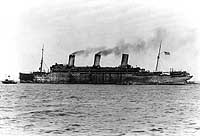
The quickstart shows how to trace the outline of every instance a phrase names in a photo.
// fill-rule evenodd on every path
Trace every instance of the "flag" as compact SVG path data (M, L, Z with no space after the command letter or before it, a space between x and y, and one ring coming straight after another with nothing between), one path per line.
M170 52L164 51L165 56L166 55L170 55Z

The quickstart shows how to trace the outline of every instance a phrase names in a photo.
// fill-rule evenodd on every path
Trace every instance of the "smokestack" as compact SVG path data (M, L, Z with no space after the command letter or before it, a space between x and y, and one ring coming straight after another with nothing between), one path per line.
M74 67L75 57L75 55L74 54L70 54L69 57L68 66L73 67Z
M100 60L101 56L99 53L95 54L94 63L94 65L92 66L96 67L100 67Z
M127 67L128 63L128 56L130 55L126 54L122 54L121 67Z

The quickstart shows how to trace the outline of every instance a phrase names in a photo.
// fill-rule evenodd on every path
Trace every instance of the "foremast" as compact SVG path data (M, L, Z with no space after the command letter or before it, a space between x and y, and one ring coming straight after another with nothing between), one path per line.
M42 55L40 64L40 68L39 69L41 73L43 69L43 54L44 50L44 46L43 44L42 51Z

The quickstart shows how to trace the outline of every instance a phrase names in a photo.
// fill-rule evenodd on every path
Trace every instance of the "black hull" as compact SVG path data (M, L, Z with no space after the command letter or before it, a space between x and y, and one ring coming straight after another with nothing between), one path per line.
M14 82L2 81L3 84L17 84L17 82Z
M191 79L193 77L191 76L183 75L181 76L161 75L149 73L149 75L143 75L140 73L142 75L136 75L136 73L134 72L52 72L50 73L39 73L29 74L30 77L28 79L28 74L20 73L20 83L31 83L52 84L108 84L129 85L182 85L187 84L187 80ZM25 77L27 78L22 78Z

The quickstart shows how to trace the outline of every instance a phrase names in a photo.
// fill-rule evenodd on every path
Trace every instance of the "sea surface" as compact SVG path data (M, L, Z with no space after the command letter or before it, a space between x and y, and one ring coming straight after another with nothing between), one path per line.
M200 136L200 84L180 85L114 85L83 85L51 84L24 84L8 85L0 84L0 136Z

